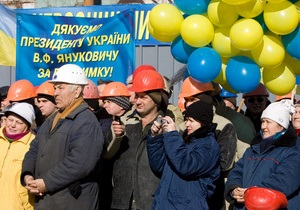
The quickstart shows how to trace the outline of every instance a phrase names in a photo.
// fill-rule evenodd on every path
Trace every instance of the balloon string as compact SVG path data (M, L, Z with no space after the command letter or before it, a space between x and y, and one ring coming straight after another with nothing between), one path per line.
M240 112L245 100L246 99L242 98L238 108L237 111L238 112Z

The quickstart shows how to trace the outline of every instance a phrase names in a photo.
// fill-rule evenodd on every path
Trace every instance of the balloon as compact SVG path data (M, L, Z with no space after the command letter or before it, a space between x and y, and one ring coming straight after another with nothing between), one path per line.
M230 36L233 45L237 48L241 50L250 50L256 47L262 41L263 35L263 30L261 26L257 21L253 19L244 18L239 20L231 27L229 36Z
M173 5L172 4L162 3L163 4L158 4L151 9L149 17L149 21L151 25L155 31L161 34L177 36L180 34L180 28L182 23L184 19L179 9Z
M285 35L290 33L297 27L299 19L298 18L298 14L297 9L295 5L288 1L282 1L284 2L274 3L268 3L265 8L264 10L264 14L263 14L265 22L268 28L274 33L281 35Z
M181 32L182 39L189 45L193 47L197 47L197 48L205 46L210 43L213 38L214 34L214 28L212 24L209 19L202 15L189 15L182 23L181 28L180 32Z
M210 1L211 0L174 0L175 5L184 13L187 14L202 14L207 12L207 8Z
M300 61L296 59L295 59L288 54L287 52L285 55L284 63L285 62L295 74L300 76Z
M279 3L287 0L268 0L269 3Z
M176 35L170 35L163 33L157 31L153 29L152 24L151 26L150 22L148 22L148 28L149 32L153 37L155 39L161 42L171 42L178 36Z
M262 13L266 5L266 0L251 0L243 4L237 5L236 6L236 10L239 15L246 18L251 18L256 17Z
M300 29L298 26L294 31L289 34L282 36L282 42L286 50L292 57L297 59L300 60L300 49L299 51L300 43Z
M264 68L263 71L263 81L266 87L269 91L275 95L283 95L287 94L292 91L295 86L296 82L296 78L294 73L290 68L284 61L282 64L274 68Z
M275 67L279 65L283 62L285 55L285 50L280 40L276 37L269 35L264 35L263 37L263 41L255 48L251 50L252 57L255 62L259 65L265 67L272 68L270 67Z
M263 14L262 12L261 14L253 18L255 20L260 24L264 32L268 30L268 29L264 21Z
M296 7L296 8L300 8L300 1L295 1L294 4ZM300 13L298 13L298 18L300 22ZM291 2L292 2L292 1L291 0Z
M231 87L227 82L227 81L224 83L220 85L224 88L222 89L224 89L229 92L234 93L238 94L236 93L240 93L238 92Z
M220 73L218 75L213 81L214 82L223 85L221 84L227 83L226 79L225 70L227 66L227 64L229 60L228 58L222 58L222 64Z
M220 56L219 55L214 49L207 47L203 47L195 50L190 56L188 60L187 67L188 70L191 77L203 83L210 82L214 80L217 77L221 70L222 61Z
M172 42L171 47L171 53L175 60L176 60L181 63L187 63L190 55L193 51L198 49L190 46L182 40L181 36L179 36Z
M231 42L229 35L230 29L229 27L225 28L221 27L222 28L216 28L214 37L211 43L213 48L219 53L221 57L231 57L236 55L241 51L235 47Z
M235 7L231 5L225 3L219 0L212 0L208 6L207 13L208 17L213 24L220 27L228 27L234 24L237 20L239 16L235 9Z
M231 5L238 5L243 4L251 0L221 0L224 2Z
M258 65L251 59L245 56L235 56L230 59L227 64L226 71L226 76L227 82L230 86L234 90L237 92L244 93L250 92L256 89L260 81L261 77L260 69Z

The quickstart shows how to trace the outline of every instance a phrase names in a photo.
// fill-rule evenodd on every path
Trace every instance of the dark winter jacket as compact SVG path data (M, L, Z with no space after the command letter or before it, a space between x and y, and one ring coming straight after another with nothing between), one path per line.
M254 186L270 188L281 192L285 194L289 202L288 209L294 210L299 209L299 201L300 171L300 155L299 144L296 144L297 140L297 136L291 125L283 135L267 144L267 141L263 140L260 134L257 134L253 140L251 147L247 149L242 158L237 162L235 166L230 172L226 183L225 194L227 201L233 204L235 201L230 194L232 190L238 187L247 188ZM235 203L235 209L245 209L243 204Z
M112 201L111 208L116 209L129 209L133 198L138 209L143 210L150 210L153 201L153 197L157 188L159 182L159 178L155 176L151 170L148 159L146 145L147 134L153 122L142 128L141 120L137 113L134 112L121 121L125 124L125 134L122 138L119 150L113 157L114 162L113 173L113 182Z
M173 131L163 134L161 134L153 138L148 134L147 146L149 161L152 169L159 177L161 174L161 180L158 188L155 194L154 201L152 209L162 210L172 210L176 209L180 210L184 209L195 210L203 210L208 209L207 198L212 195L215 188L215 182L219 176L220 172L220 148L216 140L214 132L216 125L210 127L206 126L199 129L189 136L189 143L185 143L180 135L177 131Z
M98 197L98 185L97 180L98 176L97 171L99 162L101 155L104 142L102 131L96 117L90 110L87 104L83 103L64 119L59 119L55 127L50 131L55 114L47 119L40 128L35 139L32 142L29 150L25 156L22 167L22 173L21 180L23 180L24 175L29 174L33 175L35 179L42 178L48 190L46 194L42 196L36 196L35 203L35 209L52 210L65 210L69 209L76 210L95 210L99 208Z

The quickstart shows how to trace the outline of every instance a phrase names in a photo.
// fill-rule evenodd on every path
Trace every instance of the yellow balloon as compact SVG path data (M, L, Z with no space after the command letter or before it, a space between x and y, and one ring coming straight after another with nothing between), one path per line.
M162 33L172 35L176 35L176 36L180 34L180 28L182 23L184 19L182 14L180 10L175 6L171 4L165 3L161 3L163 4L158 4L151 9L149 17L149 21L154 30L160 33Z
M158 32L159 31L154 30L151 24L150 23L149 21L148 23L148 28L149 32L153 37L155 39L161 42L171 42L178 36L176 35L170 35Z
M236 10L239 15L246 18L252 18L257 16L262 13L266 5L266 0L251 0L245 3L240 5L236 5Z
M268 0L269 3L279 3L287 0Z
M295 8L300 8L300 1L298 1L293 4L297 7ZM300 12L298 12L298 18L300 22Z
M275 67L279 65L283 62L285 55L285 50L283 45L280 40L276 37L269 35L264 35L263 38L262 42L255 48L251 50L251 54L254 61L260 66L270 68Z
M291 33L298 25L299 20L298 16L298 12L296 6L290 2L288 1L282 1L284 2L274 3L268 3L265 8L264 11L263 15L265 23L269 30L271 30L273 33L281 35L285 35Z
M241 50L250 50L254 48L259 45L262 40L263 36L263 30L261 26L256 20L247 18L244 18L239 20L231 27L230 32L230 37L233 45L237 48Z
M291 70L293 70L296 75L300 76L300 61L299 61L296 59L295 59L292 57L287 53L286 52L284 62L288 65L290 66Z
M221 57L231 57L237 55L240 51L240 50L233 46L230 39L229 35L230 29L229 27L224 28L222 27L215 29L215 34L213 39L211 43L213 48L214 49L219 53Z
M284 95L289 93L292 91L296 84L296 77L294 73L290 68L284 61L282 64L274 68L264 68L263 71L263 80L266 87L269 91L275 95Z
M232 5L227 4L223 2L220 0L212 0L209 4L207 9L207 13L208 17L213 24L219 27L228 27L234 24L237 20L239 16L235 9L236 8Z
M189 45L193 47L201 47L205 46L211 42L213 38L214 34L214 29L213 25L208 18L202 15L190 15L182 22L180 31L182 39Z
M231 5L238 5L243 4L251 0L221 0L224 2Z
M222 58L222 65L221 70L218 76L213 80L214 82L223 85L221 84L227 83L226 78L225 69L226 71L227 64L229 60L229 58Z

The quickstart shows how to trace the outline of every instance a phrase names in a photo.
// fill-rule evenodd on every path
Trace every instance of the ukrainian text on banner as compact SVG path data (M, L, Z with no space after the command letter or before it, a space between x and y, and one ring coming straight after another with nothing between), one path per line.
M142 46L164 45L168 45L172 44L158 41L151 36L149 32L148 27L149 16L152 9L156 4L117 4L115 5L100 5L77 7L56 7L33 9L20 9L16 10L17 12L36 15L51 16L62 16L75 17L98 18L108 18L113 16L123 11L128 10L135 9L135 41L137 46L141 45Z
M83 68L88 78L96 83L99 78L122 82L125 83L127 76L133 73L135 62L134 20L134 10L127 10L119 13L110 18L87 18L56 16L39 16L17 13L17 53L16 80L27 78L36 86L47 80L51 79L54 71L64 64L69 63L75 63Z

